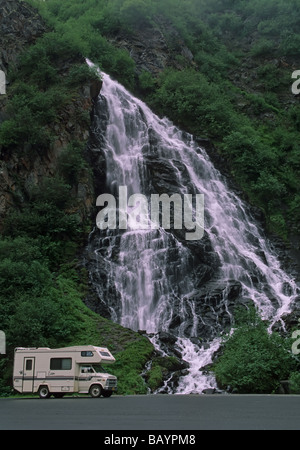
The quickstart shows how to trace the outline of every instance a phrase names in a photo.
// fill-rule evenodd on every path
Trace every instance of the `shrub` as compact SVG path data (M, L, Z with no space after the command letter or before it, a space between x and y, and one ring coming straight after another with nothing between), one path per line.
M292 394L300 394L300 373L298 372L292 372L289 379L290 381L290 390Z
M66 82L68 86L77 86L83 84L88 81L92 79L99 79L99 76L95 70L91 68L86 64L77 64L73 66L72 66L69 72L67 82Z
M155 84L155 80L152 76L148 71L143 71L139 76L139 87L143 93L147 94L148 93L154 90Z
M274 43L270 40L263 38L255 42L251 49L251 54L256 57L261 56L267 56L273 53L274 51Z
M120 18L123 23L131 28L140 28L145 26L149 24L150 20L149 13L149 5L143 0L125 0L120 10Z
M33 186L30 190L30 199L32 203L40 205L47 204L52 205L58 209L62 210L70 206L71 199L70 194L71 186L65 182L66 181L59 176L52 177L45 177L42 181L38 186Z
M17 146L27 144L36 148L44 148L48 146L50 142L50 135L47 129L43 126L39 125L31 111L31 110L27 105L19 109L14 115L13 117L3 122L0 126L0 145L5 148L9 149L17 145Z
M267 328L267 324L260 318L258 313L253 307L242 313L238 319L236 328L231 336L225 341L223 354L219 358L215 364L214 369L218 383L223 388L229 387L239 393L272 393L280 386L280 380L287 378L295 366L294 360L288 350L286 341L276 333L269 334Z
M79 179L79 174L81 170L88 166L83 156L83 146L81 143L73 141L75 142L70 143L66 148L61 154L59 158L58 164L58 168L60 173L67 182L71 185L77 184Z

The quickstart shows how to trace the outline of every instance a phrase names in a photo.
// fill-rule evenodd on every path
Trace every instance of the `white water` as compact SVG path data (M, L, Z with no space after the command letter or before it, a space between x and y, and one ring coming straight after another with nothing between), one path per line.
M198 347L191 342L188 338L178 338L178 347L182 352L182 356L185 361L189 362L190 366L188 375L182 378L177 390L176 394L185 394L200 393L205 389L216 389L217 387L215 379L212 374L205 374L200 369L213 362L212 357L214 353L218 350L221 342L221 338L216 338L211 342L209 347Z
M242 284L242 296L252 300L259 309L263 318L271 320L271 326L289 312L297 293L297 285L281 268L276 256L238 196L229 190L222 176L214 167L204 149L198 147L191 136L186 137L166 118L160 119L142 102L131 95L126 89L106 75L102 73L103 83L101 94L106 99L109 113L109 119L106 131L105 155L107 166L107 186L115 195L119 186L127 186L129 195L136 193L148 194L150 182L144 158L150 152L149 129L157 138L156 152L161 160L166 160L174 171L174 180L180 187L180 194L189 193L189 189L205 195L205 229L220 261L220 268L217 275L219 280L236 280ZM172 317L174 301L179 305L181 318L177 347L182 351L183 357L190 365L189 375L182 378L177 393L201 393L204 388L216 386L212 376L205 376L199 369L209 363L219 344L219 340L213 337L209 348L199 348L189 341L190 336L197 336L197 327L202 318L195 313L194 286L189 273L190 251L164 229L154 230L128 230L121 235L118 260L106 259L106 267L111 279L120 295L121 311L118 321L125 327L146 330L149 334L163 330L168 332ZM171 247L176 252L178 264L172 268L173 272L167 276L170 262L169 251ZM189 181L187 186L176 161L185 166ZM188 315L192 317L193 325L189 329L189 336L184 335Z

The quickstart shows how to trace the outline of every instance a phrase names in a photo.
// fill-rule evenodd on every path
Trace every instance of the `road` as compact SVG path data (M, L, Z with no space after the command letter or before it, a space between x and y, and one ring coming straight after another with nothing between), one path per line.
M106 430L148 430L152 431L163 430L174 430L178 432L185 430L300 430L300 396L284 395L271 396L259 395L171 395L125 396L116 395L109 398L94 399L87 397L56 399L52 398L44 400L37 398L0 398L0 430Z

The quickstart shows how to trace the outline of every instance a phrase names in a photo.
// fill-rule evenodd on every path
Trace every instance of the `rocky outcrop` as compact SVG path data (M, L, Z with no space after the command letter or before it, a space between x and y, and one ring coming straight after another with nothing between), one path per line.
M6 72L7 68L11 65L16 64L18 55L27 45L31 44L46 31L46 26L43 20L35 10L23 1L13 0L0 0L0 27L1 31L0 36L0 69Z
M35 148L28 148L25 143L23 148L11 148L9 152L0 149L0 231L3 226L4 220L9 210L16 207L26 201L33 186L38 186L44 177L50 177L56 174L60 155L69 144L75 141L85 144L88 140L89 136L90 115L93 105L93 99L97 97L100 91L101 85L100 81L93 80L77 88L77 92L72 92L72 99L61 108L54 123L49 123L47 127L50 134L55 137L49 146L41 151ZM1 30L0 43L0 68L6 73L8 68L17 67L19 54L46 31L46 27L43 21L36 11L23 1L10 1L0 0L0 26ZM93 183L88 169L82 169L78 176L78 183L72 187L72 195L74 199L74 205L72 212L78 213L82 220L89 215L94 203ZM64 61L63 66L58 68L59 75L63 81L73 64L79 64L84 62L78 54L78 61ZM0 96L0 122L6 118L6 106L10 93L8 84L7 95Z
M142 29L137 29L132 33L126 33L124 29L111 38L110 41L114 46L127 50L134 61L135 61L137 74L141 74L144 70L155 76L168 67L176 68L180 70L184 67L193 65L194 56L190 50L185 44L177 31L167 19L156 15L155 20L155 25L148 24ZM183 56L180 62L177 55Z
M48 126L55 132L56 139L49 147L40 152L35 150L31 152L26 152L19 149L12 151L8 154L2 154L0 164L0 219L1 225L10 208L14 208L21 202L25 201L29 194L32 187L40 184L44 177L49 177L54 176L57 172L58 163L60 156L69 144L75 140L86 143L89 137L88 124L78 121L77 117L80 112L89 114L92 108L92 101L88 84L80 88L75 98L60 112L57 123ZM93 207L94 201L93 183L90 177L88 169L82 169L79 175L78 183L72 187L72 195L74 198L76 205L72 212L78 213L82 220L89 215L90 211Z

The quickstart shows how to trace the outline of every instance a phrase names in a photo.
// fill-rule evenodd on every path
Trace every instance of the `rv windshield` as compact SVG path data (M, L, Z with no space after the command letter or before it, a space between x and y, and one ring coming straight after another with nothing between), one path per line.
M81 373L107 373L105 369L99 364L93 364L95 365L81 366Z
M106 373L108 372L104 369L102 365L98 364L95 364L92 366L95 372L98 373Z

